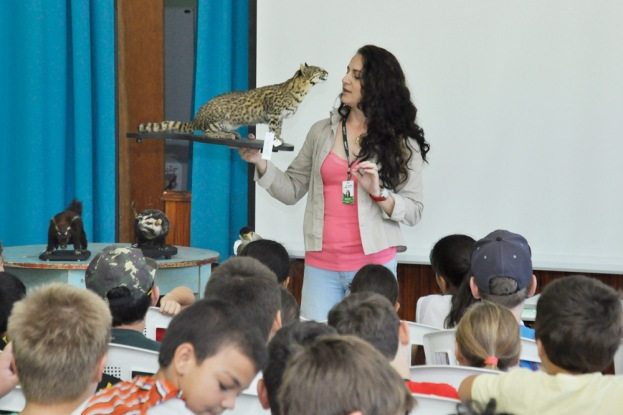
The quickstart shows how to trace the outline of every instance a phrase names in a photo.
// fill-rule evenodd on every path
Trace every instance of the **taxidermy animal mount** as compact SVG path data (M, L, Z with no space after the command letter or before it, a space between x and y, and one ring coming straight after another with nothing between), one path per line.
M74 253L79 256L87 247L87 239L83 223L81 218L82 212L82 202L75 198L66 209L66 210L54 216L50 222L48 232L48 244L46 250L46 254L50 254L59 247L64 251L70 243L74 245Z
M263 239L261 236L254 232L254 231L251 227L247 226L241 228L239 234L239 240L235 241L233 248L235 255L238 256L245 246L251 242Z
M152 209L146 209L138 215L133 202L132 207L135 216L134 223L135 246L140 248L145 246L152 247L157 247L161 249L165 249L165 241L170 229L170 223L168 218L163 211Z
M239 139L240 135L235 130L242 126L268 123L270 131L274 132L275 136L274 146L278 146L284 143L281 137L282 120L295 114L299 105L310 90L315 84L325 81L329 73L320 67L309 66L305 63L296 72L293 77L281 84L266 86L246 91L233 91L214 97L199 109L192 122L167 121L160 123L151 123L141 124L137 127L139 132L157 132L172 131L184 133L189 133L199 129L204 132L206 137L213 138L220 138Z

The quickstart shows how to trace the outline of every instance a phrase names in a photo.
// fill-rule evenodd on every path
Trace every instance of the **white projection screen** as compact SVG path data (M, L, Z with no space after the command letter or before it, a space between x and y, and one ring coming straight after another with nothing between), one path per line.
M424 171L424 209L422 221L415 227L402 226L409 249L398 257L400 263L428 263L429 250L439 238L461 232L477 239L496 229L505 229L525 235L532 248L535 269L613 273L623 273L623 46L623 2L592 0L455 0L316 0L312 1L258 0L257 86L279 83L292 76L301 63L320 66L329 71L329 81L314 86L294 117L285 120L282 136L295 147L295 152L273 153L273 162L284 171L299 150L312 123L328 116L337 99L347 64L360 46L372 43L390 50L400 61L431 150ZM292 207L272 199L264 189L256 187L256 230L261 236L282 242L293 256L304 255L302 228L305 198ZM262 139L268 128L258 125L258 137Z

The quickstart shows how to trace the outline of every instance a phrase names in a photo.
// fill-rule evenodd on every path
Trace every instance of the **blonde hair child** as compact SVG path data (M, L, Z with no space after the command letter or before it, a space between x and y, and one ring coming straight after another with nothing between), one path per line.
M458 324L456 335L456 347L455 351L457 360L461 365L506 371L511 367L517 365L521 351L521 344L519 327L516 319L510 310L502 306L486 301L482 301L470 307Z

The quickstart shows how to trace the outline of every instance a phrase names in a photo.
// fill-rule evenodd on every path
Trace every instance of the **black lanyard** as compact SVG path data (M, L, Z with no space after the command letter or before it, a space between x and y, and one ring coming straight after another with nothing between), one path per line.
M357 161L358 157L357 157L351 162L349 162L349 145L348 147L346 128L345 123L346 125L346 121L344 118L342 121L342 133L343 141L346 157L346 159L348 167L347 176L347 180L351 180L351 168L353 164Z

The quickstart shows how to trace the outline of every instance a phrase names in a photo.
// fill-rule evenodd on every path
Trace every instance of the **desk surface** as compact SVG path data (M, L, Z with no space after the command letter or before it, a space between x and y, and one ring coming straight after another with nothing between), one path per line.
M3 252L4 264L6 268L52 269L61 269L86 270L90 262L102 249L111 244L109 243L89 243L88 248L91 253L91 257L86 261L44 261L39 259L39 255L46 250L46 244L5 247ZM178 268L198 266L217 262L220 258L220 254L215 251L203 249L186 247L177 247L179 253L170 259L156 259L159 269L172 268ZM130 243L119 243L114 245L129 247Z

